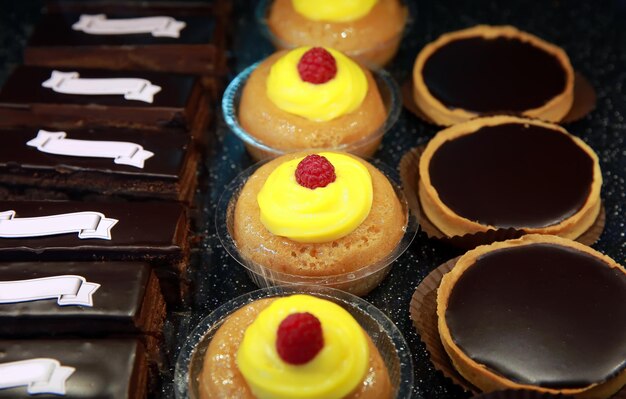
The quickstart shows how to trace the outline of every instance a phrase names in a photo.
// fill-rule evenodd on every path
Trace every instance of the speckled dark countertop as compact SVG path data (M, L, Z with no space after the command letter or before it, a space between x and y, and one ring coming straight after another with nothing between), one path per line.
M479 24L511 24L565 48L575 69L587 77L596 89L598 97L596 110L582 120L567 126L569 131L583 138L599 154L604 182L602 191L607 217L605 231L594 247L622 264L626 263L625 215L626 199L626 27L626 0L586 1L550 1L514 0L505 2L492 0L458 1L441 0L437 1L416 1L417 14L396 59L389 68L400 83L409 76L415 56L422 46L445 32ZM168 358L172 361L188 330L219 305L232 298L255 289L244 270L222 250L215 232L213 212L223 187L239 173L253 163L236 137L219 124L217 143L204 165L199 208L201 215L198 232L204 239L194 254L197 287L193 309L186 312L169 313L166 329ZM461 252L429 239L420 231L409 249L395 264L389 277L366 298L389 315L405 335L413 354L415 373L414 396L418 398L455 398L468 396L434 370L409 318L409 301L415 287L432 269ZM40 5L38 1L21 2L0 0L0 81L4 81L10 69L21 62L22 51L27 37L39 15ZM235 14L233 50L233 74L271 53L272 48L259 34L253 16L254 1L240 1ZM396 167L403 153L413 146L427 142L437 130L404 110L398 123L384 138L383 146L375 156L389 165ZM173 365L164 371L159 397L173 398L170 379L173 375Z

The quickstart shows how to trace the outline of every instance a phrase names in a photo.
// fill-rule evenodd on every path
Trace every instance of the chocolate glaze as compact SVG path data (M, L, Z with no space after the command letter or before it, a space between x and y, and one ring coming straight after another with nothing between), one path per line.
M18 169L32 173L45 170L61 170L65 173L71 172L93 172L104 175L130 175L140 177L177 181L182 175L185 158L190 147L190 138L182 135L174 135L163 132L142 131L135 129L105 128L66 130L68 139L87 140L120 141L136 143L143 146L144 150L153 152L154 156L146 160L143 168L119 164L115 164L111 158L102 158L67 156L48 154L25 144L30 140L36 137L39 129L35 128L7 129L0 129L0 139L3 143L0 147L0 168ZM49 131L58 131L58 129L41 127Z
M542 227L555 224L576 213L584 204L589 194L593 180L593 159L568 136L554 130L534 125L508 123L503 125L482 127L474 133L447 141L436 150L429 164L429 172L432 183L443 203L459 215L480 223L501 228L516 227Z
M29 397L45 399L81 399L85 398L112 399L139 399L145 397L146 361L143 347L137 340L125 340L103 339L101 340L8 340L0 341L0 363L5 363L36 358L53 358L59 360L62 366L74 367L75 371L66 381L66 396L48 394L28 395L25 387L5 389L0 389L0 398L25 398Z
M0 238L0 261L148 261L159 279L162 292L168 304L179 305L185 294L185 271L189 255L188 238L188 222L184 206L174 202L121 202L43 201L0 201L0 211L16 210L16 217L33 217L83 211L95 211L103 213L107 217L120 220L112 229L112 240L96 239L80 239L76 233L32 238Z
M476 37L455 40L436 50L425 62L422 73L426 85L431 94L450 109L460 108L479 113L518 112L543 106L551 99L564 91L566 83L565 70L557 57L527 42L516 39L500 37L493 39Z
M56 299L51 299L26 302L0 304L0 334L5 337L46 336L53 334L68 334L84 336L103 336L109 334L134 334L144 332L155 334L149 328L154 326L142 326L139 318L150 273L150 267L145 263L133 262L15 262L13 263L0 263L0 282L23 280L63 275L78 275L84 277L88 282L101 284L93 295L93 306L59 306Z
M611 267L597 257L569 248L552 244L532 244L524 246L497 250L479 257L475 264L465 271L452 289L445 317L454 341L468 356L491 370L516 382L554 388L576 388L607 380L626 367L626 273Z
M221 2L214 4L172 2L168 3L155 3L101 2L64 2L47 2L48 14L44 16L35 29L24 52L24 64L62 68L72 67L97 68L115 70L149 70L203 75L203 83L207 83L207 76L217 75L222 76L227 72L225 48L226 44L226 32L225 26L230 10L230 5ZM72 29L72 25L82 14L91 15L104 14L111 18L132 18L152 16L171 16L187 25L180 33L180 38L156 37L149 34L125 35L91 35Z
M28 46L100 46L104 45L111 46L153 45L172 44L206 44L212 41L215 28L215 20L205 15L196 15L176 16L175 7L158 15L174 17L178 20L186 23L185 29L180 30L180 38L164 37L155 37L149 34L101 35L94 35L72 29L72 25L79 20L81 12L53 13L47 14L40 20L28 42ZM85 13L90 14L106 14L108 19L123 18L137 18L151 15L154 13L147 13L140 10L109 13L104 8L96 9L91 8Z
M181 230L187 230L187 222L183 206L177 203L163 202L100 202L48 201L0 201L0 211L15 210L15 217L34 217L65 213L85 211L95 211L103 213L106 217L118 219L118 223L111 230L112 240L96 239L79 239L76 233L32 238L0 238L0 260L115 260L172 260L182 258L186 244Z
M18 66L6 81L0 92L0 107L27 106L31 104L58 104L71 105L120 107L127 109L149 109L169 115L172 108L176 108L183 112L191 98L196 80L195 76L170 74L145 71L113 71L89 69L71 68L58 69L64 72L78 72L81 78L140 78L149 80L152 84L160 86L162 90L155 94L152 103L135 100L127 100L121 95L78 95L58 93L41 85L45 81L49 79L53 68ZM171 110L159 110L164 107Z

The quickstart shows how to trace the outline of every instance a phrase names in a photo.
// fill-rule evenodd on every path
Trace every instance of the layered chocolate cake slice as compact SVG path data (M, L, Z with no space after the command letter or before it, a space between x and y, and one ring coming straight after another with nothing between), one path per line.
M67 69L56 69L41 67L18 66L11 74L0 91L0 127L27 127L38 128L45 126L61 130L82 127L117 127L163 131L185 135L190 135L199 140L204 136L211 114L206 96L198 78L190 75L180 75L143 71L113 71L71 68Z
M188 222L185 209L180 203L162 202L89 202L59 201L0 201L0 261L146 261L151 264L160 280L163 293L168 302L175 303L180 301L185 290L189 251L188 242Z
M225 73L225 19L229 8L222 1L214 4L166 3L78 2L50 2L47 12L37 24L25 50L25 64L61 68L73 67L130 70L148 70L206 75L221 75Z
M3 143L0 147L0 183L16 192L37 191L40 198L55 198L49 192L96 193L100 195L118 195L175 200L190 202L196 187L196 173L199 154L195 149L190 137L165 132L120 128L70 129L63 131L53 129L21 128L0 128L0 135Z

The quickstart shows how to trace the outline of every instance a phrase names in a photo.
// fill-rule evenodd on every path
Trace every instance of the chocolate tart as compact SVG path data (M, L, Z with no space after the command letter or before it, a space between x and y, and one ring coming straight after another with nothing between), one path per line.
M601 209L600 192L602 178L597 156L591 148L561 127L553 124L510 116L495 116L475 119L440 131L426 146L419 163L420 180L418 189L421 208L428 219L444 234L449 237L501 229L513 228L528 233L552 234L575 240L593 225Z
M568 113L574 101L574 72L567 55L562 49L535 36L510 26L494 26L480 25L474 27L445 34L423 48L415 62L413 72L413 95L415 103L426 116L437 124L446 126L465 121L480 115L499 114L515 114L558 122Z
M437 293L438 328L442 343L454 366L464 378L485 392L501 389L527 389L546 393L572 395L578 398L607 398L626 384L626 269L608 257L582 244L554 236L528 235L521 238L479 247L462 256L451 271L444 276Z

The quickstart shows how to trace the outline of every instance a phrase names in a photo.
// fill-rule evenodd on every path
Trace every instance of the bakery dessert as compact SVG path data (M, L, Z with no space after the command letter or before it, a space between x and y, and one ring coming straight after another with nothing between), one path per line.
M100 202L61 201L0 201L0 259L16 261L149 261L159 280L163 294L168 304L180 304L186 291L186 274L189 256L188 232L189 226L185 207L179 203L163 201L143 202L106 201Z
M167 132L133 129L107 128L58 130L49 128L0 128L3 144L0 148L0 183L16 191L25 188L35 189L42 194L64 192L72 194L96 193L103 196L113 195L174 200L190 203L197 183L196 172L199 156L190 137ZM46 195L46 200L54 197Z
M529 233L552 234L575 239L592 226L601 210L600 191L602 180L597 154L580 139L570 134L560 126L538 121L509 116L482 117L441 131L428 143L419 161L419 198L424 215L446 236L451 237L497 229L514 228Z
M368 141L358 151L358 155L371 155L377 148L382 138L383 128L388 114L375 81L370 72L339 52L330 48L300 47L294 50L275 53L264 61L252 72L244 86L238 111L238 117L242 128L251 136L262 144L283 152L313 148L333 148Z
M323 277L355 273L382 262L393 254L404 234L408 218L405 210L392 186L384 175L370 164L354 156L342 153L324 152L317 154L298 153L285 155L262 166L247 180L236 200L233 216L232 235L241 257L259 269L265 269L264 276L274 272L295 277ZM374 287L366 281L360 282L353 276L349 284L340 288L362 295ZM380 280L385 276L374 273L371 277Z
M103 337L111 335L138 335L147 340L160 335L165 314L165 307L156 276L147 263L141 262L12 262L0 264L0 285L2 292L0 299L0 336L7 338L39 338L48 337L52 334L91 337Z
M2 384L0 388L0 398L5 399L25 398L104 399L144 399L148 397L148 365L143 347L139 341L134 339L48 339L44 340L0 340L0 370L2 370Z
M191 75L181 75L144 71L115 71L84 69L56 70L50 68L19 66L11 74L0 91L0 127L28 127L38 129L44 126L60 130L80 128L116 127L167 132L171 134L190 135L199 141L203 141L211 115L211 110L198 78Z
M392 389L387 369L380 354L370 338L348 311L333 302L312 296L299 294L285 297L260 299L244 306L230 315L212 338L205 355L203 368L198 381L201 398L309 398L391 398Z
M608 257L582 244L555 236L528 235L521 238L478 247L459 258L452 270L444 276L437 293L437 310L439 331L443 345L454 366L464 378L485 392L501 389L527 389L547 393L572 395L577 398L608 398L626 383L626 269Z
M364 1L326 0L313 2L306 0L276 0L271 4L267 17L267 25L273 37L274 44L280 48L317 45L332 47L347 54L369 66L380 67L387 63L397 52L408 14L407 9L400 0L368 0Z
M539 38L510 26L479 26L445 34L435 41L424 47L417 57L413 71L413 95L415 103L426 116L437 124L446 126L465 121L480 115L499 114L516 114L556 122L560 121L569 111L573 103L574 73L568 57L562 49Z
M188 3L182 4L162 3L158 4L110 2L65 2L61 3L49 2L47 11L37 23L25 49L24 60L27 65L61 68L97 68L121 70L151 70L155 71L220 76L226 72L225 40L226 34L224 8L218 2L211 4Z

